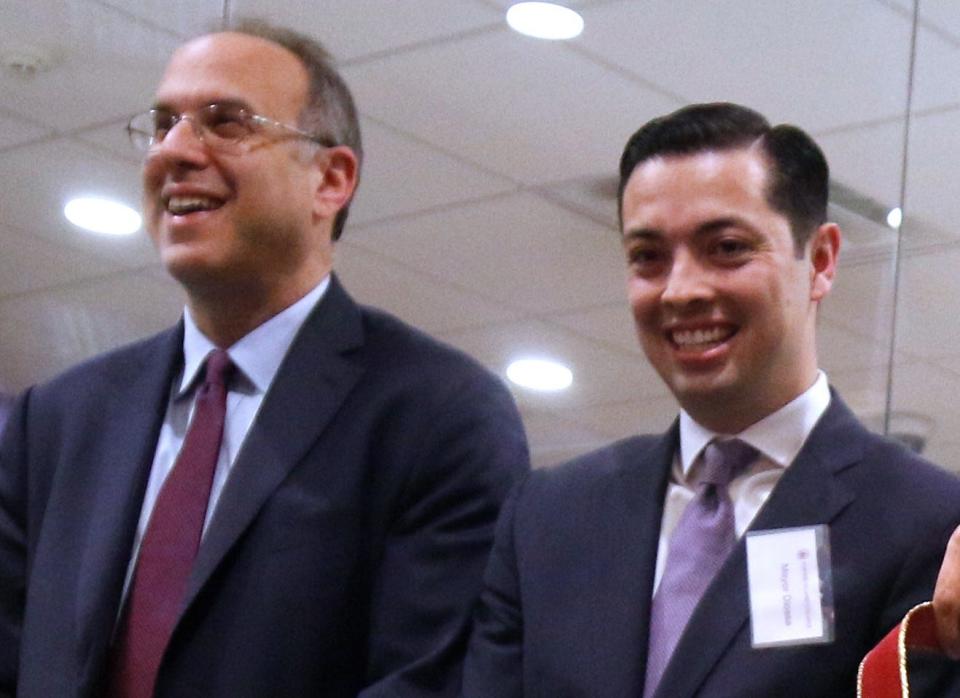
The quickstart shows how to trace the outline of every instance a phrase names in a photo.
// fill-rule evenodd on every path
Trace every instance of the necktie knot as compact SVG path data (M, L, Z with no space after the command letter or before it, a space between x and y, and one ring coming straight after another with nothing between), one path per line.
M228 353L221 349L214 349L208 355L206 361L204 384L211 385L226 385L229 381L234 371L235 367Z
M706 446L703 456L703 470L700 482L716 485L718 487L726 487L757 455L756 449L740 439L719 440L715 439Z

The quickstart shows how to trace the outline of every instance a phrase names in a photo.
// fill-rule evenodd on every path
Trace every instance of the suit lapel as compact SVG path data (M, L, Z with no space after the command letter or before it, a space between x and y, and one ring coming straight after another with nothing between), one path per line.
M794 462L787 470L750 526L750 530L763 530L830 523L854 500L854 494L838 480L837 474L862 460L864 429L837 395L833 393L830 406L811 433ZM694 696L710 672L729 650L740 633L749 633L749 602L747 589L745 540L741 540L696 608L663 676L657 696L663 698Z
M79 544L81 551L77 580L75 621L81 685L90 685L96 680L110 644L145 488L169 396L170 386L182 354L182 324L160 336L135 355L130 363L112 376L116 383L101 406L95 429L100 430L95 453L86 453L77 458L77 466L90 469L84 478L91 492L89 526Z
M673 426L649 448L639 448L635 440L630 441L621 458L625 461L621 471L622 495L622 513L598 512L598 520L611 520L617 522L618 530L610 532L610 537L604 545L611 555L605 566L606 572L597 578L599 589L589 598L599 606L594 613L598 618L610 616L609 609L614 612L604 629L612 670L608 675L597 677L598 685L607 685L612 675L628 677L622 695L641 695L646 668L646 650L649 639L649 624L658 545L667 485L678 441L678 421ZM611 599L623 598L625 590L627 598L621 603L611 603Z
M242 447L211 523L202 543L188 587L184 608L188 607L210 576L255 517L263 504L305 454L336 413L362 374L364 368L346 354L363 343L362 321L359 310L333 276L326 294L304 323L281 366Z

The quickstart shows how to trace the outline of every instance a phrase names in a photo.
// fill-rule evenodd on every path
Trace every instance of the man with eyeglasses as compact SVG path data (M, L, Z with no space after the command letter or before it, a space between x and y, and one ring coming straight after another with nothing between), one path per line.
M332 273L333 251L358 180L362 145L352 97L321 46L305 37L263 24L247 23L188 42L173 55L149 111L130 120L131 141L146 151L143 171L145 222L166 269L187 291L182 321L166 332L82 365L20 397L0 446L0 695L145 697L456 696L469 621L501 500L528 460L524 432L505 386L473 361L381 312L355 305Z

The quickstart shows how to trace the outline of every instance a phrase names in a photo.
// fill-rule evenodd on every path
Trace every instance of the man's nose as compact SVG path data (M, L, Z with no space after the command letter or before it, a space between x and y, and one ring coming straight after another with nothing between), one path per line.
M697 302L709 300L713 295L713 289L708 272L692 252L685 250L679 250L675 254L661 297L663 303L682 308Z
M154 155L181 162L205 162L209 153L204 142L202 127L192 116L184 115L172 126L161 141L154 146Z

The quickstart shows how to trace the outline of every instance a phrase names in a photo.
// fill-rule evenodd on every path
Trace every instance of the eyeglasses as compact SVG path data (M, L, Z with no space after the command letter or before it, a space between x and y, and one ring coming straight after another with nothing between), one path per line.
M335 144L331 139L314 135L264 116L252 113L242 106L226 103L213 103L189 113L175 113L165 109L152 109L131 118L127 126L127 131L131 142L138 150L147 151L161 142L178 123L185 120L189 121L197 137L209 147L221 150L229 150L260 131L271 129L285 133L290 136L309 140L324 146L331 147Z

